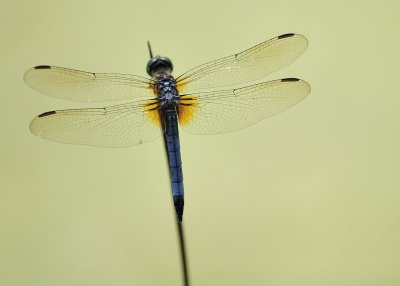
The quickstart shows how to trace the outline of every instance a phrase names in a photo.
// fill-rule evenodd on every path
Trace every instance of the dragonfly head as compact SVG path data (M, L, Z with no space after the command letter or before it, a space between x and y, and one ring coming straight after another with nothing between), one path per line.
M162 73L171 74L173 67L172 61L169 58L161 56L155 56L150 59L147 64L147 71L148 75L153 76L156 74Z
M150 60L148 61L146 70L147 70L148 75L152 76L159 74L166 74L170 75L173 69L173 65L171 60L169 58L161 56L155 56L154 58L152 51L151 46L149 41L147 42L150 56Z

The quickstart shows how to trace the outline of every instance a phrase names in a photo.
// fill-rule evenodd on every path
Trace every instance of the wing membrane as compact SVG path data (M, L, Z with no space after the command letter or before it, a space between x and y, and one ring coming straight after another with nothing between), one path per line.
M94 73L53 66L37 66L27 71L24 76L25 82L32 88L39 92L52 97L81 102L89 102L128 99L134 99L142 96L151 97L155 95L152 92L154 81L146 78L127 74L103 73Z
M181 99L180 114L180 121L182 129L193 134L214 134L231 132L252 125L261 120L284 111L303 100L310 93L310 87L307 82L297 79L291 78L267 82L236 89L202 92L182 95Z
M288 65L300 56L304 52L308 45L308 41L304 36L297 34L285 34L269 40L240 53L213 61L199 66L190 70L177 78L177 83L183 93L190 92L195 90L234 85L256 80L261 78Z
M30 125L30 129L32 133L45 139L62 143L89 145L100 147L126 147L148 142L158 137L161 133L160 129L156 122L159 120L157 111L148 109L151 105L140 102L112 106L104 108L72 109L46 112L33 119Z

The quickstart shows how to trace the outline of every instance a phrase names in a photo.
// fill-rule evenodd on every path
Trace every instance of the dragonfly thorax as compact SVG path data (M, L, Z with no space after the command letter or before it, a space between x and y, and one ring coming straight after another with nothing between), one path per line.
M172 104L178 104L179 102L179 98L180 98L176 87L176 83L175 79L171 76L169 75L165 75L157 80L156 87L156 92L159 98L160 105L162 106Z

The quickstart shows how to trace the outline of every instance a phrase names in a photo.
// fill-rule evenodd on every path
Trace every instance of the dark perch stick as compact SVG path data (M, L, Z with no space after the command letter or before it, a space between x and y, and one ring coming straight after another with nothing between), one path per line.
M185 242L183 228L182 221L180 221L177 219L178 230L179 236L179 242L180 246L181 258L183 274L184 282L184 286L189 286L189 277L187 261L186 256Z

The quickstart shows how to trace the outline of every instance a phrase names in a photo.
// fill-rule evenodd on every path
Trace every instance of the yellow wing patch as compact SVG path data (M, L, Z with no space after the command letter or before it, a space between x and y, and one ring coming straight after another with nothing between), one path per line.
M187 87L187 82L183 83L177 83L177 86L176 87L179 94L184 94L185 90Z
M154 99L150 100L149 100L144 103L143 102L144 112L149 120L151 122L157 126L161 126L161 122L158 108L159 104L158 100Z
M179 112L179 122L182 126L190 122L192 118L196 115L198 104L197 96L189 95L183 95L180 97Z

